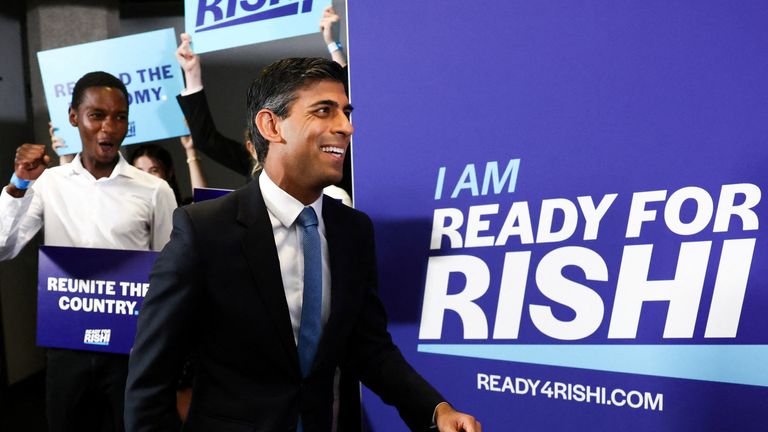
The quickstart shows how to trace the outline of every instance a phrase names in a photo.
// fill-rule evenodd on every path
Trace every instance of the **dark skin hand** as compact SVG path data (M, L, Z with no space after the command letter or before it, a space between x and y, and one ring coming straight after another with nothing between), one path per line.
M17 177L24 180L36 180L48 166L50 159L46 154L45 149L45 145L35 144L24 144L17 148L14 165L14 170ZM10 183L5 190L16 199L22 197L26 194L26 189L18 189Z

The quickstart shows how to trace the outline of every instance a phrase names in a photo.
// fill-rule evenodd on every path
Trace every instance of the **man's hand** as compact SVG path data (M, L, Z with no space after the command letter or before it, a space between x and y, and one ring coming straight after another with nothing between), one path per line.
M180 38L181 42L176 51L176 58L183 71L187 89L193 89L202 87L201 67L199 57L193 52L190 44L191 42L191 37L185 33L181 33Z
M322 17L320 23L320 29L322 33L325 43L329 44L335 41L334 34L334 24L340 21L340 17L335 11L332 6L328 6L328 7L324 9Z
M24 180L37 180L50 162L50 158L46 154L45 145L35 144L24 144L17 148L14 165L14 172L17 178ZM11 182L5 189L7 193L15 198L22 198L26 193L26 189L19 189Z
M24 144L17 148L15 159L15 173L18 178L25 180L37 180L50 162L50 158L46 154L45 145L35 144Z
M447 403L440 403L436 409L435 418L435 422L440 432L481 432L482 428L480 422L476 420L473 416L456 411Z

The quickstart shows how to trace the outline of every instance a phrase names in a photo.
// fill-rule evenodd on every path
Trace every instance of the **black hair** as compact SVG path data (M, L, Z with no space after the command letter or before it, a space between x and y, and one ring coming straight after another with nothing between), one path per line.
M129 97L126 87L122 81L116 77L108 73L100 71L96 71L94 72L90 72L82 76L76 83L74 87L71 104L71 108L76 111L82 101L85 92L88 88L95 87L108 87L117 89L124 95L126 102L128 105Z
M268 109L280 118L286 118L289 112L291 103L296 99L296 92L300 89L317 81L326 80L336 81L346 86L346 73L340 65L332 61L321 58L288 58L276 62L264 68L259 75L251 84L247 97L248 128L250 129L259 162L263 164L267 154L269 144L259 131L254 122L256 114L263 109Z
M181 205L181 197L170 152L162 146L155 144L143 144L135 147L128 158L128 162L132 165L134 165L135 160L142 156L147 156L157 161L162 165L166 175L165 181L169 184L173 191L178 205Z

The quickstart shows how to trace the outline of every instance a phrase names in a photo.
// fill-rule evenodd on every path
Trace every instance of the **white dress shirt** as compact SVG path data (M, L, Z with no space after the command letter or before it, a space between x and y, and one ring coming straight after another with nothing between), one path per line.
M172 227L172 213L176 206L174 194L167 183L132 166L120 155L119 160L109 177L97 179L83 167L79 154L71 163L45 170L22 198L14 198L3 188L0 194L0 261L14 258L19 252L40 229L44 226L45 244L52 246L159 251L169 240Z
M267 208L271 223L278 255L283 285L288 306L295 342L298 343L298 338L303 300L304 262L303 257L303 228L295 222L305 206L299 201L281 189L270 179L265 170L259 177L259 185ZM314 210L318 219L318 229L321 245L322 267L322 288L321 323L324 327L330 312L330 294L331 286L329 264L328 249L324 222L322 216L322 194L321 197L310 205Z

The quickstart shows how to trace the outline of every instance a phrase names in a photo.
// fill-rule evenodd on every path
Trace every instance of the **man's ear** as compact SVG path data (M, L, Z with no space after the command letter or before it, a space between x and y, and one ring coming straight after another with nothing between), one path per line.
M283 141L278 124L279 118L273 111L266 109L261 109L256 115L254 119L255 124L259 132L265 140L271 143L274 142L281 142Z
M78 126L76 113L74 109L70 107L69 112L69 121L72 126L76 127Z

